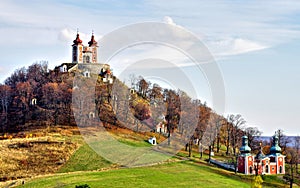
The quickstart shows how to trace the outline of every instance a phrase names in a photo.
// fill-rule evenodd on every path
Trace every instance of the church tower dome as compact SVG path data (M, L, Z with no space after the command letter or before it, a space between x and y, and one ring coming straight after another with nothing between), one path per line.
M79 33L77 32L76 38L73 42L74 44L73 45L83 44L82 43L82 41L79 36Z
M243 136L242 139L242 147L241 145L240 150L241 154L247 155L245 154L250 154L251 150L251 149L248 145L248 137L247 136Z
M88 43L90 48L92 46L97 46L97 41L95 39L93 31L92 33L91 39Z
M275 135L273 136L272 147L270 149L270 154L273 155L279 155L281 153L281 149L278 143L279 143L279 139L277 135Z

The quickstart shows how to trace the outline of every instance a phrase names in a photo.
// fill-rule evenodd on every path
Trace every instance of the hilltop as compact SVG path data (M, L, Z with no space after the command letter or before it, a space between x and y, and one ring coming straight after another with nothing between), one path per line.
M72 108L72 94L76 88L73 84L75 74L68 72L61 72L57 70L48 70L46 62L32 64L27 68L18 69L6 80L4 85L0 85L1 135L1 180L3 181L61 172L98 170L120 168L119 164L112 164L96 154L83 140L78 129L74 116L76 109ZM216 113L202 101L192 99L183 91L176 91L162 88L157 84L152 84L141 77L137 77L130 88L115 77L113 83L107 83L103 81L104 75L98 74L95 87L95 95L96 112L85 111L83 116L92 119L94 123L101 123L105 129L113 135L119 142L136 147L148 147L152 146L146 141L151 137L155 136L160 143L169 138L171 134L178 132L183 135L184 130L189 130L189 125L180 123L183 118L190 119L189 124L196 123L191 136L185 139L186 146L182 147L185 158L203 155L203 159L197 159L201 166L205 160L211 160L213 151L216 158L232 164L236 164L236 158L241 142L241 136L247 134L250 146L254 148L254 153L260 149L256 147L259 141L253 138L261 132L255 127L244 128L241 123L245 120L239 115L231 115L226 118ZM199 144L204 140L208 141L208 147L199 154ZM145 167L146 174L151 172L150 168ZM196 115L188 111L196 109ZM195 173L195 165L190 172ZM99 165L92 164L97 160ZM179 164L179 168L187 164ZM251 182L246 177L246 182ZM89 160L87 156L93 159Z

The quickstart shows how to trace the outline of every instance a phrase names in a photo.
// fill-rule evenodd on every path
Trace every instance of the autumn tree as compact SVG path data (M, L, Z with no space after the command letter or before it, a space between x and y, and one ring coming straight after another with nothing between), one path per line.
M149 81L148 83L143 77L139 77L138 86L138 91L141 96L145 98L148 92L149 86L151 85Z
M180 105L181 107L180 100L180 99L178 95L175 91L171 90L165 90L164 93L166 97L166 100L167 110L165 118L167 122L168 141L169 146L170 144L171 134L177 127L180 121L180 116L181 110Z
M16 89L16 96L14 99L15 103L16 101L17 106L22 113L20 115L22 116L18 117L23 121L21 121L22 125L25 125L28 114L29 116L29 111L30 99L32 95L32 90L30 82L26 81L28 82L21 82L17 84Z
M11 104L12 96L12 91L10 87L10 86L0 84L0 105L1 103L0 110L0 125L3 133L7 125L8 121L8 109L10 102Z
M22 68L15 70L13 74L5 80L5 85L7 85L14 89L15 87L16 89L17 84L22 82L26 82L27 80L27 76L26 78L27 71L25 67L22 67Z
M285 178L289 181L290 187L291 188L292 188L294 183L295 183L297 171L296 172L296 167L298 159L298 155L296 150L293 148L288 148L286 151L287 154L286 159L286 160L289 165L287 166Z
M296 162L296 172L299 173L299 169L300 155L300 136L296 136L294 141L294 145L296 152L297 159Z
M155 83L150 90L149 96L150 100L154 100L161 99L163 98L162 90L163 91L161 87L157 84Z

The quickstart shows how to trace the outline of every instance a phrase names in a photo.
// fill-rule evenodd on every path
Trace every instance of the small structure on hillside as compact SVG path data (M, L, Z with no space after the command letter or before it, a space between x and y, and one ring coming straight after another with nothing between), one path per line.
M167 133L167 127L164 122L159 122L156 126L156 132L158 133L162 133L163 134Z
M272 146L270 149L270 153L267 155L264 154L262 150L262 145L257 155L252 155L251 153L251 149L248 145L248 140L247 136L243 136L242 139L242 146L240 149L240 154L238 157L238 172L251 175L252 174L285 174L285 156L281 154L281 149L278 144L278 138L275 134L275 136L273 136Z
M36 98L32 98L30 102L30 105L34 106L37 105L37 99Z
M156 137L153 137L149 138L148 142L153 145L157 145Z

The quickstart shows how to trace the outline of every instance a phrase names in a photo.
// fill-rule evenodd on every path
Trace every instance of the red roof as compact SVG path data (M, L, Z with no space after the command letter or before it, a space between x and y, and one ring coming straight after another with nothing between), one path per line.
M97 45L97 41L94 39L94 35L93 36L92 34L91 39L88 43L90 48L92 45Z
M76 39L72 42L77 45L77 44L81 44L82 42L82 41L79 37L79 33L77 33Z

